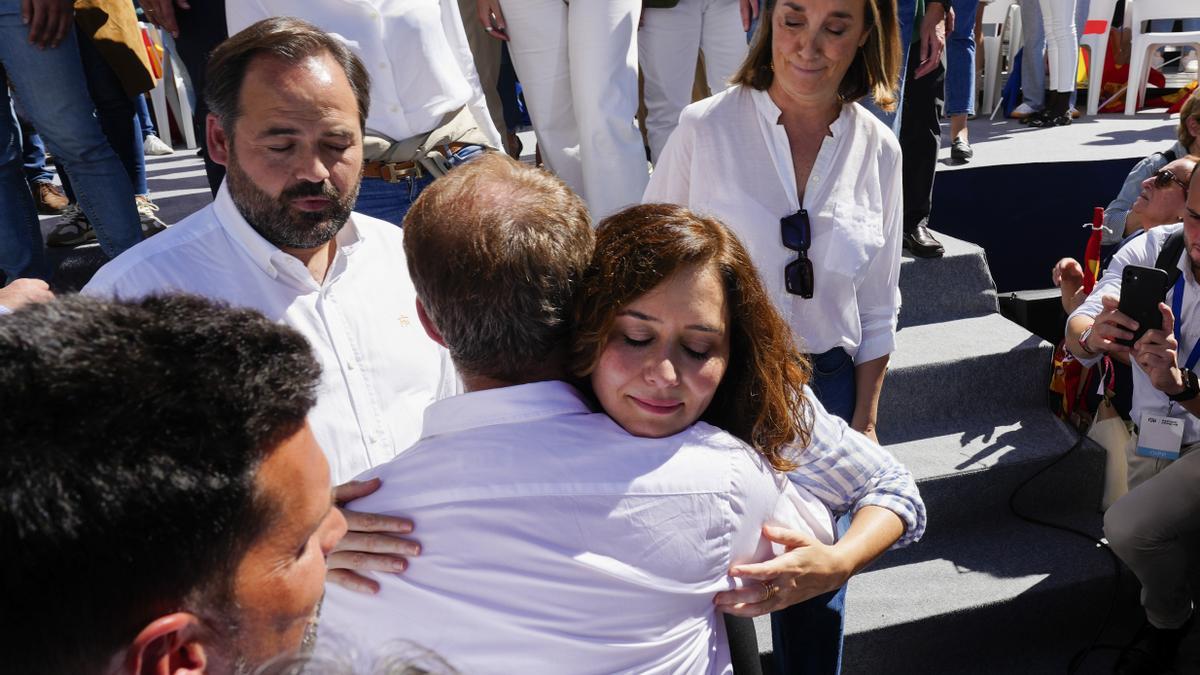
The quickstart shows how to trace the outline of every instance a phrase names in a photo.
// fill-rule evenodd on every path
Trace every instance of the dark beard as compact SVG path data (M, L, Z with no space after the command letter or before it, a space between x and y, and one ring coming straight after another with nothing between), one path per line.
M262 191L240 167L235 156L231 152L227 169L228 186L234 203L247 223L267 241L279 248L304 249L317 248L334 238L348 219L358 196L359 183L355 182L351 190L344 195L328 180L321 183L301 182L285 188L277 199ZM307 212L296 209L288 203L292 199L316 196L330 199L329 207L319 212Z

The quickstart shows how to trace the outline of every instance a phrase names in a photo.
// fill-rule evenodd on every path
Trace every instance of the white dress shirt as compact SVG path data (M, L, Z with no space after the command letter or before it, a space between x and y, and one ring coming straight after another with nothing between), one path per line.
M812 240L808 255L814 265L814 298L807 300L786 291L784 267L798 256L781 243L780 219L801 209L787 134L778 122L781 112L766 92L738 86L688 106L662 152L642 201L676 203L721 220L735 232L747 248L770 296L808 353L821 353L842 346L858 364L892 353L901 297L898 286L902 231L900 148L890 130L858 104L846 104L822 143L804 191L803 204L810 217Z
M274 16L292 16L306 20L324 31L338 35L363 62L371 78L371 104L366 126L370 132L398 141L437 129L445 115L466 106L493 147L502 148L501 137L490 116L464 30L457 0L249 0L226 0L227 29L231 35L260 20Z
M773 552L760 533L763 523L787 524L832 542L831 516L817 499L798 489L732 436L702 423L666 439L632 437L605 414L592 412L579 392L564 382L550 381L469 393L440 401L427 408L422 441L394 460L359 477L382 477L383 489L354 503L357 510L414 517L423 552L403 575L375 574L382 591L373 597L327 585L317 649L353 654L365 663L389 652L386 643L403 638L435 651L462 673L727 673L732 671L722 622L712 603L715 593L735 586L727 572L732 564L769 558Z
M1153 267L1166 239L1173 233L1181 230L1182 224L1153 228L1129 242L1114 255L1103 276L1086 299L1071 315L1068 321L1079 315L1094 318L1102 311L1102 298L1105 294L1120 298L1122 274L1127 265ZM1140 365L1131 358L1133 389L1131 411L1131 419L1136 424L1141 424L1142 416L1147 413L1181 418L1184 423L1182 442L1184 446L1200 442L1200 419L1190 413L1179 404L1170 401L1167 395L1154 387ZM1180 315L1174 318L1180 329L1180 343L1178 349L1177 362L1182 369L1189 354L1200 339L1200 287L1193 275L1186 246L1177 266L1184 281L1184 289ZM1174 297L1174 288L1168 290L1164 301L1170 308ZM1094 358L1080 361L1086 366L1092 366L1101 359L1098 355Z
M308 417L311 426L330 463L335 485L393 457L419 439L424 409L435 400L457 393L458 379L447 353L426 336L415 311L415 294L407 269L402 230L386 222L355 213L337 236L338 249L323 284L318 284L302 262L266 241L241 216L223 183L214 202L164 232L133 247L100 269L82 292L93 295L135 299L153 293L181 291L256 309L269 318L293 327L308 339L323 370L316 405Z

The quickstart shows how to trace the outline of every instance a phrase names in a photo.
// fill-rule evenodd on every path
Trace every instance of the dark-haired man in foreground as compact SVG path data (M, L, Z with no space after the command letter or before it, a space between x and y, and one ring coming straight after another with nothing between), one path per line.
M303 337L253 311L227 309L196 297L164 296L124 304L75 296L21 309L0 322L0 493L5 496L0 515L0 649L5 671L25 675L55 674L248 673L276 656L294 653L311 629L325 578L325 558L345 532L346 522L332 504L328 466L304 418L313 406L320 369Z

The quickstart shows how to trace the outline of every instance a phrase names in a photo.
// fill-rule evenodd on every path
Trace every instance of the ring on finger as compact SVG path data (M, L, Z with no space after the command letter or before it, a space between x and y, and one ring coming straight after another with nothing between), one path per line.
M770 600L775 597L778 593L778 589L777 585L773 582L769 582L765 584L766 594L762 601L765 602Z
M494 28L490 26L486 27L485 26L485 31L490 33L494 31Z

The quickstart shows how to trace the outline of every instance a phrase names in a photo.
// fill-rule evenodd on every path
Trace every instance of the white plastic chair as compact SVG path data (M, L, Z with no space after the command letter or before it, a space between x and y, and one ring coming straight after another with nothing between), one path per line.
M158 132L161 138L169 144L173 144L171 129L167 111L169 107L175 118L187 150L198 148L192 123L193 112L190 81L186 71L175 52L173 42L155 26L141 22L141 27L146 30L152 41L163 49L162 62L162 77L150 93Z
M982 110L994 111L1001 84L1000 75L1006 60L1002 56L1003 39L1006 32L1009 37L1009 63L1019 47L1021 36L1020 6L1013 0L994 0L983 7L982 47L984 58L984 72Z
M1086 21L1079 39L1079 47L1088 50L1088 95L1086 111L1089 116L1097 115L1109 35L1117 0L1091 0Z
M1165 45L1185 45L1200 50L1200 31L1174 32L1143 32L1146 21L1157 19L1183 19L1200 17L1200 3L1180 0L1126 0L1132 4L1130 16L1132 32L1131 62L1129 68L1129 84L1126 92L1125 115L1134 115L1138 106L1144 103L1149 66L1150 49Z

